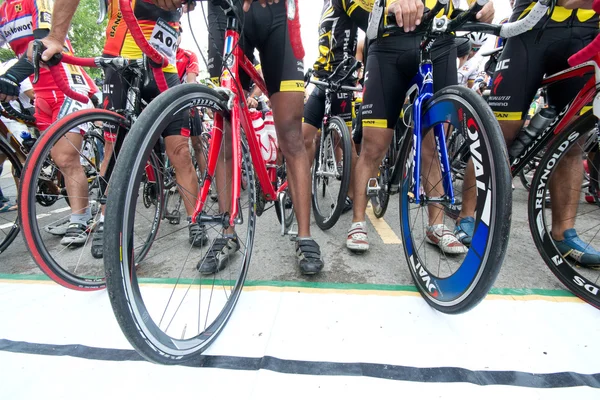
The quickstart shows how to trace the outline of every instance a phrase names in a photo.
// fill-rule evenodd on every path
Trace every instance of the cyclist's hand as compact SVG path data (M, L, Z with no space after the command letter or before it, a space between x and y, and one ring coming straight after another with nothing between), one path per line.
M262 7L266 7L267 2L268 4L279 3L279 0L258 0ZM246 11L248 11L253 1L254 0L244 0L243 10Z
M492 23L495 13L495 11L494 6L492 1L489 1L489 2L485 4L483 8L477 13L476 17L479 22L488 23Z
M8 74L0 75L0 101L9 101L18 98L20 91L20 86L18 81L17 83L12 75Z
M42 60L46 62L50 60L54 56L63 52L64 48L64 41L59 41L58 39L54 38L49 35L45 38L41 39L42 42L47 49L42 53Z
M414 31L421 22L424 10L424 6L422 0L396 0L388 6L388 13L393 13L395 16L398 27L404 27L404 32Z
M250 96L250 97L247 98L247 104L249 109L252 108L257 108L258 106L258 101L254 98Z

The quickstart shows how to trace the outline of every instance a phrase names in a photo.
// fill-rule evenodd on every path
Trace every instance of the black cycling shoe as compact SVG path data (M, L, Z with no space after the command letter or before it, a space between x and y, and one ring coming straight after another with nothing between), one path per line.
M345 214L353 209L353 201L348 197L346 197L344 206L342 210L342 214Z
M189 233L189 243L194 247L201 247L205 245L208 241L208 237L205 226L197 224L198 223L193 223L188 225Z
M103 222L99 222L96 227L92 235L91 253L93 257L99 259L103 258Z
M324 263L323 259L322 259L319 245L311 238L304 239L297 239L296 244L296 253L298 266L303 275L313 275L318 273L323 269Z
M203 258L198 262L197 267L198 270L201 274L206 275L214 274L222 270L226 267L230 257L231 257L240 249L239 241L237 235L225 235L222 237L216 238Z

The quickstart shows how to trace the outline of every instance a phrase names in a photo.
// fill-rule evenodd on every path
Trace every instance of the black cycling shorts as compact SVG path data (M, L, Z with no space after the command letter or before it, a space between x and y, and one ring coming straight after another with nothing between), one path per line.
M325 97L325 89L316 85L305 105L303 122L320 129L324 115L326 98ZM341 91L332 95L331 102L331 115L338 116L343 119L349 128L352 126L352 114L353 92Z
M103 85L103 109L118 111L125 110L127 104L127 92L133 79L132 73L117 71L111 68L105 68L105 77ZM149 103L151 101L160 94L160 93L153 79L151 85L141 87L141 95L142 99ZM182 127L183 118L175 118L169 124L163 133L163 137L175 135L179 135ZM165 78L169 88L179 85L180 81L177 73L165 73ZM104 132L105 140L113 142L116 140L117 131L115 131L116 127L110 127L104 126Z
M521 120L525 117L534 96L541 84L544 75L550 75L570 67L568 63L568 58L588 44L598 33L597 27L584 27L554 26L545 29L539 38L539 43L535 43L540 30L534 29L507 40L501 55L496 65L490 96L488 102L498 120ZM552 84L548 88L548 103L560 111L573 99L589 77L578 77Z
M259 3L254 2L248 12L239 11L244 17L240 23L243 28L243 34L240 38L240 43L246 55L251 61L254 57L254 50L258 48L264 79L270 96L278 92L304 92L304 68L303 61L295 57L291 45L288 30L285 3L281 1L263 8ZM208 50L208 70L213 82L218 83L222 67L222 55L224 48L224 37L227 19L221 8L208 2L209 43ZM243 88L248 90L250 85L250 78L240 69L240 78Z
M370 43L364 83L363 101L361 112L364 127L372 127L393 129L400 115L409 85L418 72L419 62L419 47L422 40L422 35L408 33L380 38ZM432 51L434 90L438 91L447 86L457 84L456 48L453 37L439 38L434 44Z

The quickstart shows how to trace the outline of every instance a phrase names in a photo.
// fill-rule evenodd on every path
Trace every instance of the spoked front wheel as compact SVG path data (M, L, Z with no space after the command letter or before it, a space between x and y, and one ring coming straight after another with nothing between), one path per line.
M334 116L328 121L317 147L313 166L312 189L312 202L315 221L322 230L327 230L335 225L343 211L350 181L352 144L349 131L345 123L340 117Z
M230 125L226 101L219 93L200 85L181 85L161 94L144 110L126 138L111 181L105 227L112 234L105 238L105 263L108 291L114 313L125 336L136 350L149 361L165 364L180 364L195 360L217 337L228 321L240 296L250 263L255 227L255 210L256 190L254 173L246 144L240 145L242 166L245 171L247 184L240 192L238 217L231 228L229 223L230 193L234 183L227 153L233 149L227 134L221 142L220 135L213 134L210 146L219 146L217 159L208 159L208 168L216 167L219 172L204 180L208 184L212 182L218 198L216 202L204 198L201 213L202 222L196 225L162 223L150 250L142 262L135 264L133 256L136 238L133 230L149 226L150 222L138 210L146 208L141 197L143 189L142 179L147 159L164 131L181 126L181 118L199 104L211 110L216 120L222 119L225 126ZM190 216L197 199L198 187L197 173L192 166L191 147L177 137L165 137L166 149L169 154L169 142L173 139L185 144L177 159L170 159L176 171L172 178L183 200L182 208ZM159 176L158 180L165 181L165 177Z
M413 154L413 135L408 135L403 145L400 168L403 168L400 193L401 228L405 253L414 282L426 301L435 308L446 313L458 313L467 311L476 305L485 297L495 281L505 256L510 228L512 194L510 188L511 179L506 148L500 128L492 112L482 99L472 91L462 87L451 86L435 94L424 107L423 116L420 187L415 187L413 174L416 163ZM447 206L451 204L447 189L442 183L443 174L453 174L451 164L447 172L441 169L433 130L442 128L445 133L441 140L446 141L451 132L457 144L465 142L469 146L448 146L449 165L457 156L467 161L463 180L451 179L455 198L463 199L461 212L465 211L465 195L474 196L474 233L470 247L463 246L454 236L455 220L446 214ZM452 154L461 149L469 154Z
M93 254L93 230L97 227L104 197L102 191L108 181L100 173L102 163L115 155L108 155L101 131L97 133L99 127L108 126L127 130L125 117L113 112L99 109L77 111L68 115L51 125L35 143L26 161L19 191L20 224L25 243L36 264L54 281L66 287L77 290L98 290L105 286L103 261ZM104 145L104 157L99 149ZM70 229L73 224L77 229Z

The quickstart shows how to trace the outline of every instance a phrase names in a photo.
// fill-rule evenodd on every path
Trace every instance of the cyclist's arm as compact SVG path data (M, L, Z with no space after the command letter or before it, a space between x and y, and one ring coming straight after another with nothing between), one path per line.
M364 0L342 0L342 4L345 12L358 27L361 31L366 31L368 24L369 15L372 10L372 5L370 1Z
M558 5L568 9L592 9L593 1L594 0L559 0Z
M187 83L192 83L196 82L197 77L199 73L199 66L198 59L196 55L193 51L189 51L189 63L185 73L187 73L186 80Z
M188 72L186 75L186 83L195 83L197 79L197 74L192 72Z

